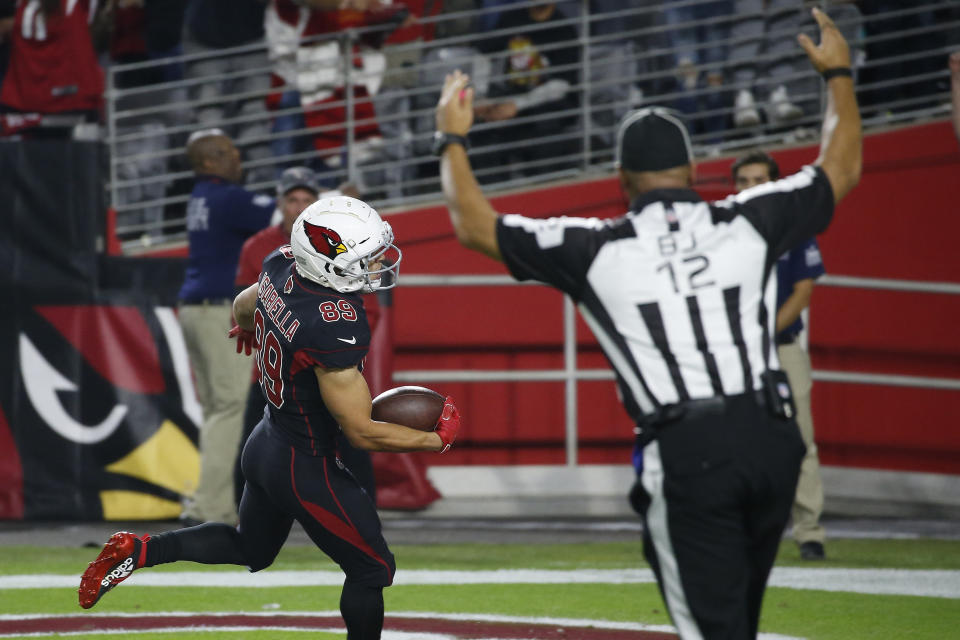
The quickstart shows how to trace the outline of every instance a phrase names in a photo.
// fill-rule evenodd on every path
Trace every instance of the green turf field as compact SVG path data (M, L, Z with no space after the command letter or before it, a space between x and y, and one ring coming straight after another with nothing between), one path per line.
M669 624L655 584L576 584L459 584L397 585L384 591L388 618L391 611L494 614ZM960 599L839 592L771 587L766 594L761 630L819 640L841 640L901 638L940 640L960 636ZM564 570L605 569L634 569L646 567L638 543L605 543L601 544L477 544L420 546L395 545L398 573L407 570L448 570L541 569ZM97 613L182 611L186 612L335 611L340 588L331 586L249 588L245 587L159 587L123 584L105 597L94 609ZM960 570L960 541L928 540L830 540L828 561L814 565L800 561L794 544L786 540L781 548L778 566L863 569L872 568ZM96 553L95 549L22 547L0 547L0 575L79 575ZM0 589L0 614L80 613L74 588ZM313 547L287 547L269 571L335 571L335 566ZM303 633L264 630L251 633L204 632L177 634L177 638L228 639L304 637ZM188 562L154 568L148 571L236 571L237 567L209 567ZM157 634L69 636L75 638L150 638ZM311 637L337 637L313 633Z

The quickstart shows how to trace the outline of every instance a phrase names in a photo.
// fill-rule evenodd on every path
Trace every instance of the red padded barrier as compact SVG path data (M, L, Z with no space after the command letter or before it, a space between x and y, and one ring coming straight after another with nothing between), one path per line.
M838 208L830 229L818 238L829 274L960 283L960 262L955 243L960 234L960 154L950 123L946 120L868 135L864 143L864 179ZM561 296L539 287L406 288L401 285L396 291L396 369L562 368ZM960 300L957 296L819 287L815 291L811 312L811 353L815 368L960 378L960 332L956 329ZM814 389L815 426L824 464L953 473L960 474L959 410L960 392L819 382ZM442 457L429 457L430 464L508 464L563 463L563 383L478 383L441 385L456 396L465 417L460 446ZM504 266L457 245L444 207L437 206L387 214L404 253L403 274L504 274ZM540 217L555 215L613 217L626 209L615 177L557 185L532 185L529 190L495 197L497 211ZM580 461L590 463L627 463L630 449L630 426L616 398L612 382L580 383ZM732 191L729 174L732 157L699 164L697 189L707 199L723 198ZM772 151L785 175L814 160L819 152L814 145ZM606 366L591 336L579 319L580 367Z
M960 262L955 247L960 228L956 202L960 202L960 154L949 123L944 121L871 135L865 140L864 175L860 185L838 208L831 228L819 238L829 274L960 282ZM418 289L399 287L396 296L396 369L517 369L562 367L562 326L560 294L537 287L478 287ZM955 329L960 307L958 296L822 287L816 289L811 312L811 351L815 368L960 378L960 333ZM957 426L960 392L818 382L814 391L815 425L823 463L849 466L960 473L960 434ZM465 416L461 447L431 464L514 464L563 463L563 383L477 383L446 385L457 397ZM389 216L404 253L404 273L506 273L502 265L457 246L444 207L432 207ZM493 198L497 210L534 216L565 215L612 217L625 209L616 180L609 178L541 188ZM630 425L617 401L612 383L594 382L579 384L580 462L627 463L630 449ZM728 175L732 157L700 164L697 189L708 199L726 197L732 190ZM772 152L786 175L816 158L818 149L811 146ZM581 367L606 366L589 332L578 319Z

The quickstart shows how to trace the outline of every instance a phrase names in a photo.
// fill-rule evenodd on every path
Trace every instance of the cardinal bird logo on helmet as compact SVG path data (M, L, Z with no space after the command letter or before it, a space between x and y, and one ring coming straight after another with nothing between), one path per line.
M314 249L319 253L326 256L331 259L335 258L340 254L346 252L346 248L339 234L333 230L323 226L314 225L308 222L304 221L304 229L309 240Z

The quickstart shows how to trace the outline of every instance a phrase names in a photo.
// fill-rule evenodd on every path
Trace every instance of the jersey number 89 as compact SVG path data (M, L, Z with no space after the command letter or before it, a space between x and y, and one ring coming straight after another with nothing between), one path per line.
M265 333L264 320L261 310L257 308L254 314L254 346L258 351L255 359L258 370L258 376L261 386L268 401L278 409L282 407L283 402L282 353L279 341L272 330Z

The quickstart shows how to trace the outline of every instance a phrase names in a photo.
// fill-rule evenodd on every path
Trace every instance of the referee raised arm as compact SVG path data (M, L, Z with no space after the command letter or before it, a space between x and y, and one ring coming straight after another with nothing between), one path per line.
M755 638L763 593L790 510L804 447L795 423L791 393L773 346L776 280L769 275L779 255L828 226L836 203L858 183L861 170L861 132L846 42L826 14L814 8L821 35L819 46L801 34L798 41L827 83L829 94L819 159L792 176L746 190L721 202L704 203L691 188L694 172L687 129L665 109L647 108L627 115L617 136L618 174L632 205L624 216L611 220L560 217L542 220L515 215L499 216L479 189L469 166L466 137L472 123L472 91L459 71L448 78L437 108L436 152L442 156L441 175L452 222L461 244L504 262L518 280L536 279L571 295L615 370L625 408L634 420L643 463L631 499L644 521L644 553L654 570L673 621L683 638Z

